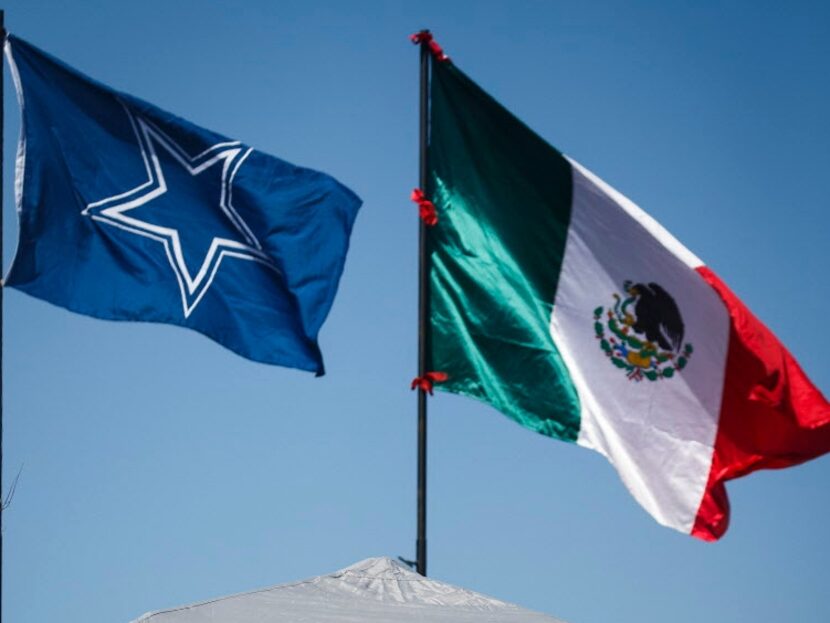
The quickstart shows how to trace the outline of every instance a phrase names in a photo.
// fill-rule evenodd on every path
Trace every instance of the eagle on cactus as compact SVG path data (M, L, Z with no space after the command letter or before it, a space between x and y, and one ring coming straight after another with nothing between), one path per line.
M692 345L683 342L685 329L681 313L674 299L663 287L656 283L635 283L627 279L623 285L624 296L614 292L614 305L606 309L600 306L594 310L594 328L600 347L615 366L626 371L628 379L636 381L646 379L653 381L672 377L686 366L693 351Z

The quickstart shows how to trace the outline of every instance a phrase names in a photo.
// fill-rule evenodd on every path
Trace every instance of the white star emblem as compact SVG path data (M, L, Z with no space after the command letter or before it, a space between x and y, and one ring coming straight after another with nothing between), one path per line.
M88 204L81 213L93 219L160 242L178 281L185 318L189 317L210 287L224 258L229 257L259 262L279 273L272 260L262 251L261 245L245 222L232 206L232 186L234 178L240 167L253 150L236 141L217 143L193 157L152 122L134 114L123 105L134 130L148 177L147 181L128 191ZM162 147L192 176L196 176L215 165L221 166L221 191L216 206L226 217L245 242L217 236L213 238L196 274L192 276L186 264L178 229L148 222L130 215L130 211L165 194L168 189L155 147ZM212 205L206 205L204 209L214 209Z

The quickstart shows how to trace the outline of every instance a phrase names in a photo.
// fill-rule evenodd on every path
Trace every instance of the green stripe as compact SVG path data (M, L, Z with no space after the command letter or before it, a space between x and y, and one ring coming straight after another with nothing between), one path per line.
M428 232L430 260L431 370L448 372L449 380L436 388L481 399L528 428L561 440L574 441L579 434L579 399L550 333L549 325L571 212L572 178L568 161L450 63L433 62L429 154L430 174L428 194L437 207L440 222Z

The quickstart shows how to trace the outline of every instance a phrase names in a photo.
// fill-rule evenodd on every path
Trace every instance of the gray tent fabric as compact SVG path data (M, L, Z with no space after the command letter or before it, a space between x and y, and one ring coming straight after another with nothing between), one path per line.
M132 623L423 623L564 623L558 619L430 578L423 577L396 561L383 557L368 559L336 572L301 581L146 614Z

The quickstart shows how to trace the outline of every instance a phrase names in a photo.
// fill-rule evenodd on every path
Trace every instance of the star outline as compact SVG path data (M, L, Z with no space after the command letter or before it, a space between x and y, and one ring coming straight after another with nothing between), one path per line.
M210 288L224 258L229 257L258 262L279 274L280 270L262 249L262 245L233 206L233 179L254 148L245 148L239 141L225 141L213 145L192 157L174 140L151 121L133 113L125 103L119 100L127 115L136 138L148 179L132 189L88 204L81 214L117 228L161 242L180 289L184 317L188 318ZM219 207L247 244L217 236L213 239L196 275L192 277L185 261L178 229L154 224L126 215L128 211L150 202L168 191L166 180L156 152L155 143L160 146L194 177L223 159Z

